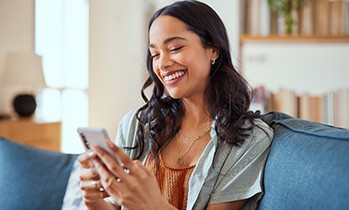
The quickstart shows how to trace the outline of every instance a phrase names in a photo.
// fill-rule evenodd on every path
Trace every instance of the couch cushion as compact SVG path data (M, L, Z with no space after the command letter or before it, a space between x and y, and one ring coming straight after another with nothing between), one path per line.
M264 176L264 180L265 194L260 204L260 209L349 209L349 131L317 123L292 118L281 113L273 113L266 114L265 120L271 124L275 132L275 137L272 144L270 153L267 160Z
M61 209L68 180L76 155L67 154L45 151L22 145L0 138L0 199L1 209L12 210L24 209L29 210L37 210L44 209L57 210Z

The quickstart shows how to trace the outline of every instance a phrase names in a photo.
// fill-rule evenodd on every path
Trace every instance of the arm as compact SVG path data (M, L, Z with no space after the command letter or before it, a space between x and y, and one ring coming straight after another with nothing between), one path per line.
M123 165L120 165L107 153L101 148L97 147L91 147L99 159L95 164L97 173L100 178L99 180L106 193L112 197L118 203L130 210L145 210L149 209L156 210L174 210L175 208L166 201L161 195L160 189L157 184L156 178L152 172L144 166L139 160L134 161L121 149L108 140L107 145L121 161Z
M238 201L229 202L225 203L213 204L207 205L209 206L205 209L207 210L237 210L241 209L246 202L246 200L242 200Z
M85 202L85 204L88 210L95 210L99 209L108 210L120 210L120 207L114 205L108 202L103 200L101 200L91 203L89 203Z

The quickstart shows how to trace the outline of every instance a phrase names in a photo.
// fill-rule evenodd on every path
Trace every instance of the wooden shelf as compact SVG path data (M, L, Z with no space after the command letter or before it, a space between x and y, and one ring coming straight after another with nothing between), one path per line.
M244 35L240 35L239 40L241 44L245 43L246 42L292 42L301 43L305 42L310 43L308 42L321 43L349 43L349 36L279 36L275 35L267 36L258 36Z
M60 151L61 143L61 122L36 122L32 120L0 120L0 136L12 141L22 144L46 150L55 151Z

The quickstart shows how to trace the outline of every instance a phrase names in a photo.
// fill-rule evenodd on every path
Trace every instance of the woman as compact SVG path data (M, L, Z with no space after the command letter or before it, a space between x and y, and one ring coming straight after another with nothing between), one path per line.
M121 160L123 164L121 166L101 149L96 147L93 153L80 155L79 160L83 169L80 178L85 184L80 187L84 192L84 201L88 209L117 209L122 208L131 209L206 209L211 210L220 209L254 209L262 193L262 174L273 133L269 127L259 119L260 114L248 111L250 100L248 84L233 67L226 30L220 18L210 7L203 3L195 1L180 1L165 7L156 12L149 22L149 49L147 55L147 64L149 76L142 89L142 95L146 104L138 109L127 114L121 122L116 139L117 147L108 140L108 145ZM144 90L152 85L153 90L150 99L146 97ZM112 199L102 199L109 196Z

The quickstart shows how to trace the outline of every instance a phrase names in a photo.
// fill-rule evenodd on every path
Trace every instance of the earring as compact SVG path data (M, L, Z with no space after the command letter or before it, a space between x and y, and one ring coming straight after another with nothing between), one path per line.
M217 59L215 59L211 61L211 65L214 65L215 64L215 60Z

